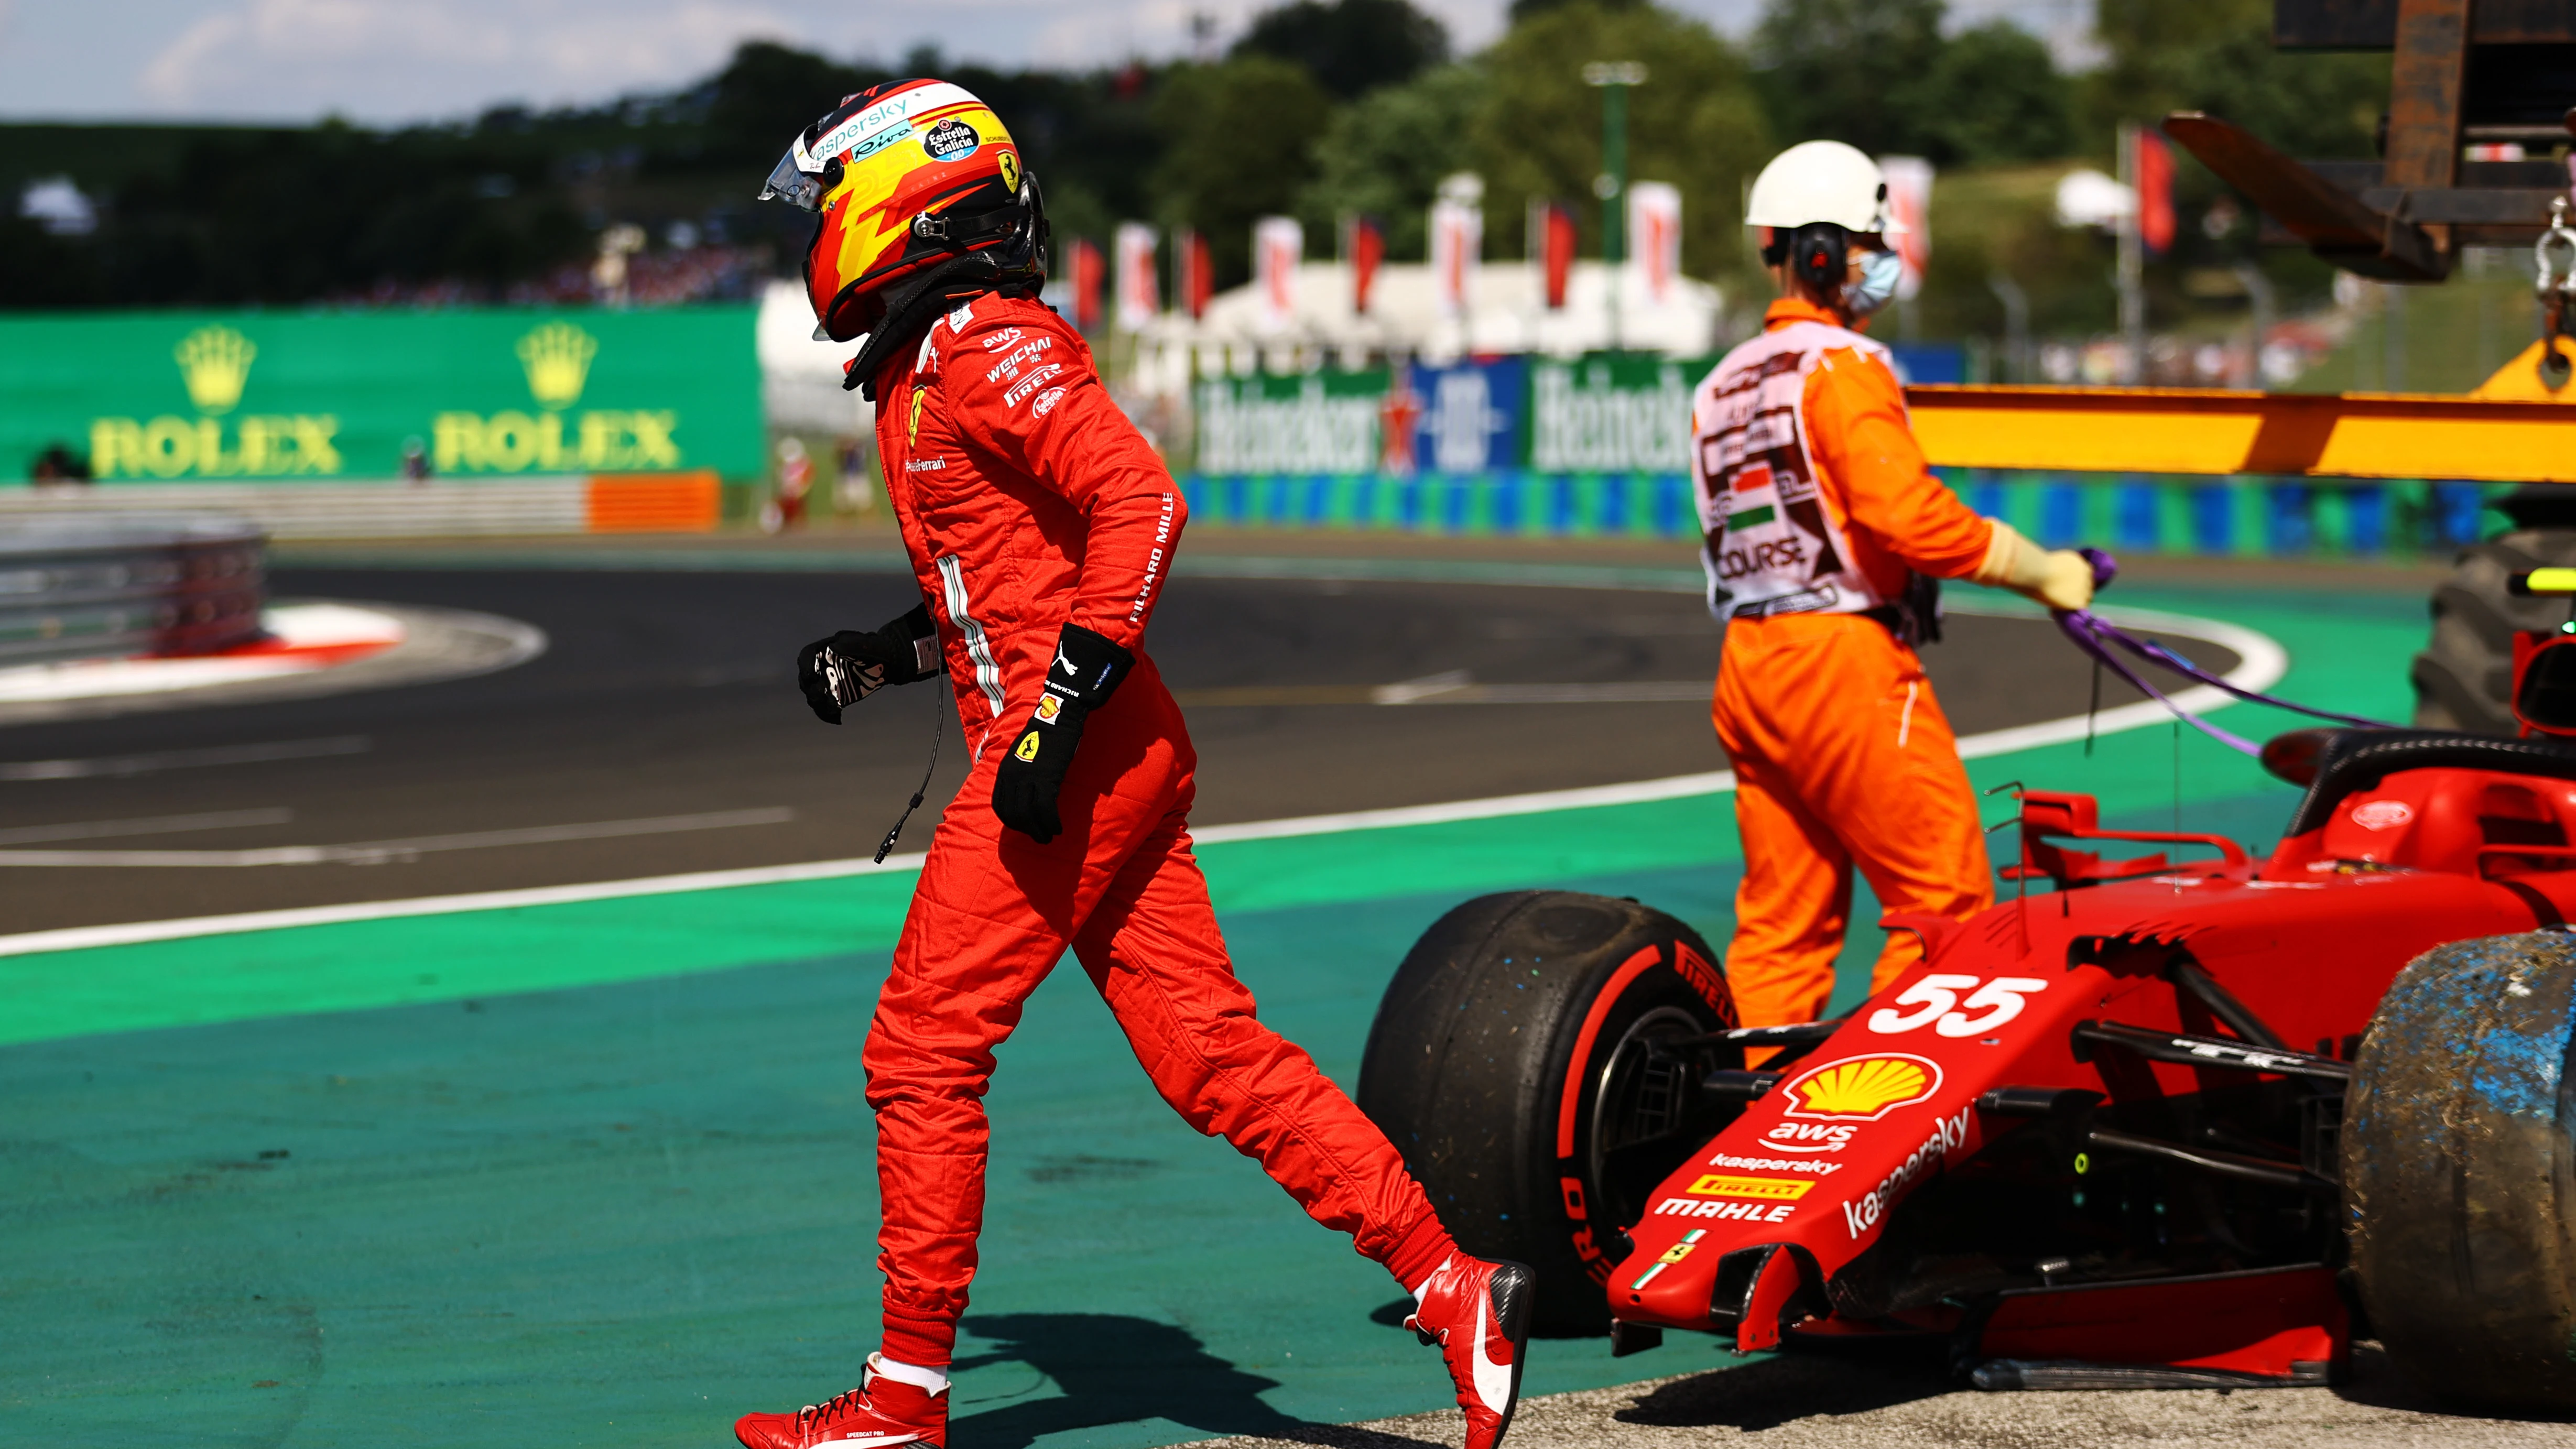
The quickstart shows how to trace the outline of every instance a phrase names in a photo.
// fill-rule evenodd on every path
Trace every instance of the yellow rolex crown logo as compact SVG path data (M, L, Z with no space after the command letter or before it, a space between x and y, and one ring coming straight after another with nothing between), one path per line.
M547 410L561 410L578 401L585 387L588 368L599 347L595 338L571 323L553 320L535 328L520 339L515 349L525 371L532 396Z
M192 403L203 412L221 415L239 404L257 348L247 337L228 327L213 325L194 330L173 351Z

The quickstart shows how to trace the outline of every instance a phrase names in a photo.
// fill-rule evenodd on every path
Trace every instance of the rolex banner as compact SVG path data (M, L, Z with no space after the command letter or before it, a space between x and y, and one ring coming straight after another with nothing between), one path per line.
M458 479L711 469L738 478L760 473L765 441L751 307L719 305L644 311L490 308L332 313L152 313L0 317L0 485L27 478L37 455L58 446L84 457L97 482L384 480L400 474L407 447L421 452L435 476Z

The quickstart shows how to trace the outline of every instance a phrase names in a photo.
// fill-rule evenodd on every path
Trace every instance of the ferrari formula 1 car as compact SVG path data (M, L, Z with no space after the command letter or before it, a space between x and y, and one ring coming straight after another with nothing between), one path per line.
M1983 1388L2205 1386L2328 1383L2363 1334L2432 1391L2471 1405L2565 1412L2576 1400L2576 933L2576 753L2550 741L2409 730L2308 730L2272 740L2264 764L2307 791L2267 859L2218 836L2104 830L2088 795L2024 793L2018 893L1973 919L1891 918L1924 941L1926 960L1844 1018L1809 1025L1739 1028L1719 958L1689 926L1633 901L1542 890L1484 897L1449 912L1415 945L1388 988L1366 1048L1359 1100L1405 1153L1463 1247L1537 1268L1540 1333L1611 1332L1619 1354L1654 1346L1669 1328L1715 1334L1738 1353L1894 1334L1944 1341L1956 1367ZM2529 725L2576 726L2576 636L2527 641L2515 691ZM2103 860L2103 841L2142 841L2156 853ZM2188 844L2216 856L2179 865L2165 854Z

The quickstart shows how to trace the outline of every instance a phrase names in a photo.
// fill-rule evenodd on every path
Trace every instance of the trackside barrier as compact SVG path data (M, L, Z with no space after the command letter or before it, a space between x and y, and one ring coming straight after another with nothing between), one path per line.
M0 529L0 667L147 653L182 655L216 652L257 640L266 593L264 543L259 528L241 519L207 514L134 514L27 520Z
M2404 557L2456 548L2511 525L2487 505L2508 487L2467 482L2286 480L2259 478L2152 478L2055 475L1944 468L1936 471L1981 515L2001 518L2047 547L2095 544L2122 552L2223 557L2307 556ZM1456 535L1687 538L1698 531L1687 477L1679 474L1499 472L1468 474L1357 474L1185 475L1181 482L1194 524L1269 528L1387 530Z
M712 532L721 520L722 489L716 472L706 470L680 473L577 476L506 482L455 481L282 484L118 484L75 487L0 489L0 535L28 521L52 517L211 510L251 520L274 539L490 536L641 532Z

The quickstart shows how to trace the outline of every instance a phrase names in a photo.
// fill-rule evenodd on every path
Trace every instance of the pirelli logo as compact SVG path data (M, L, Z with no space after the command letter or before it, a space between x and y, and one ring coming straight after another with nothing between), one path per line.
M1794 1201L1804 1196L1815 1184L1811 1181L1792 1180L1712 1174L1700 1177L1687 1191L1694 1195L1727 1198L1778 1201Z

